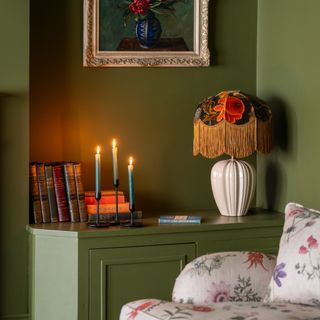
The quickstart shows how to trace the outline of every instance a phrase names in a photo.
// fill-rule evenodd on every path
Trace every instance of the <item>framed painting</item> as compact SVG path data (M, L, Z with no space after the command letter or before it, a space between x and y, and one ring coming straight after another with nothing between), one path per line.
M83 65L90 67L121 67L140 66L193 67L200 67L209 66L210 55L208 47L208 0L84 0L84 32Z

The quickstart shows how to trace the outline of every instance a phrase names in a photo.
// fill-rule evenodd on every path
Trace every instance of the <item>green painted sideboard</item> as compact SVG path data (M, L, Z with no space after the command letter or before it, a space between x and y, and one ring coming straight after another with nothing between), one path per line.
M117 227L102 229L89 229L85 223L59 223L32 225L27 226L30 241L31 305L32 320L118 320L121 305L131 300L149 297L164 299L171 299L171 293L176 277L185 265L194 258L205 253L238 250L247 250L277 253L283 222L283 214L264 210L256 210L245 217L225 217L213 212L200 212L205 221L200 225L158 225L157 217L144 219L145 227L134 229L125 229Z

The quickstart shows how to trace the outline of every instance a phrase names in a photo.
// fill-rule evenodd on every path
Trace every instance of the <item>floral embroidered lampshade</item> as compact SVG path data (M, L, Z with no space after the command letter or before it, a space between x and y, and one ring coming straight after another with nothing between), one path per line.
M215 163L211 171L211 182L213 194L218 208L221 214L227 216L241 216L246 214L252 200L255 188L256 180L255 168L245 161L234 159L248 156L256 151L263 153L269 153L272 147L271 130L271 111L265 102L254 96L246 94L240 91L231 90L221 92L214 96L207 98L198 105L194 119L194 132L193 153L195 156L199 154L207 158L214 158L224 154L229 154L232 158L227 160L222 160Z
M214 158L220 155L225 154L238 158L242 158L248 156L256 151L263 153L269 153L272 147L271 134L271 111L265 102L255 96L249 95L239 91L231 90L233 91L224 91L214 96L207 98L199 104L194 117L194 135L193 154L196 155L200 154L208 158Z

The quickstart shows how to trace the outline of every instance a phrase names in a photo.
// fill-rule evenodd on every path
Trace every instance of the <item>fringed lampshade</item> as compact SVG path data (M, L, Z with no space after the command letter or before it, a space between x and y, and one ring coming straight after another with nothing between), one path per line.
M265 102L254 96L249 95L239 91L223 91L216 95L208 98L201 102L196 111L194 119L194 135L193 154L196 155L200 154L205 157L210 158L214 158L220 155L225 154L238 158L246 157L257 151L264 153L269 153L272 147L271 134L271 113L270 109Z
M240 91L231 90L233 91L224 91L201 102L197 108L194 119L194 132L193 153L195 156L199 154L207 158L214 158L226 153L232 157L230 160L223 160L216 163L213 167L211 173L211 182L213 194L220 213L227 216L240 216L246 214L250 205L254 192L256 175L255 170L250 164L244 161L233 159L246 157L257 151L264 153L269 153L272 147L271 120L272 117L270 109L265 102L254 96L246 94Z

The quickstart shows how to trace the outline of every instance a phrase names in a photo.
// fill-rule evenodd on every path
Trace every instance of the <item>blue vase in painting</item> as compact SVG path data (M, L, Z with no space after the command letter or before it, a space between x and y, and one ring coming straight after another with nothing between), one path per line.
M142 19L137 21L136 28L136 36L142 48L151 48L155 46L159 40L162 32L160 21L155 17L153 13L149 11L147 15L146 19Z

